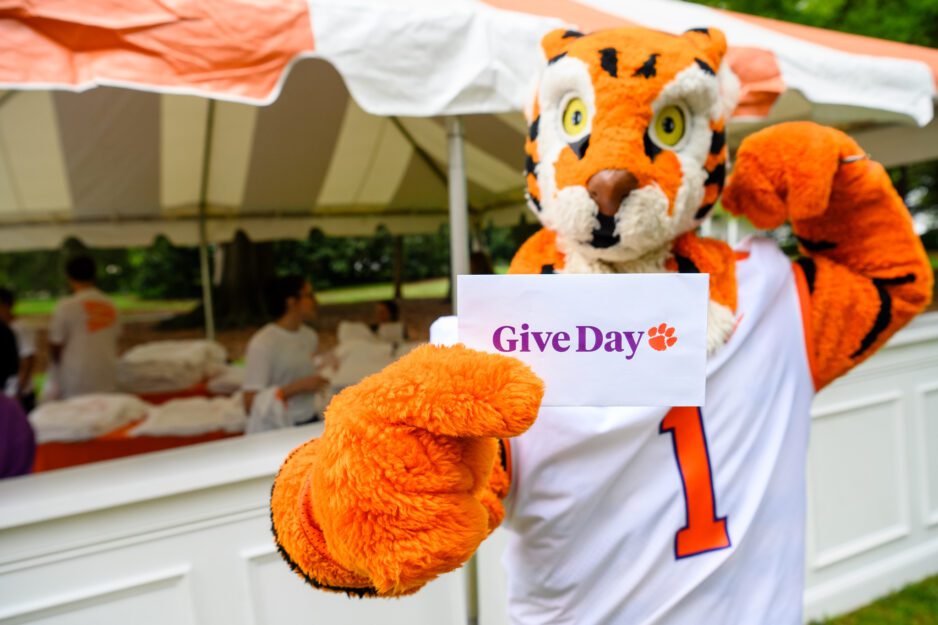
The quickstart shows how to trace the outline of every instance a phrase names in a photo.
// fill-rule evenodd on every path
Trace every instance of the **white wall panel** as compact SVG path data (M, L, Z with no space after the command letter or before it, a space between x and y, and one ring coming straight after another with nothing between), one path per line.
M428 585L418 595L397 599L362 599L341 594L314 591L285 566L280 556L268 546L245 555L245 565L248 570L249 588L255 624L298 625L412 625L422 623L463 623L466 612L465 598L461 574L451 574Z
M922 503L921 507L924 524L929 527L938 526L938 382L920 386L916 390L916 416L918 451L924 463L923 480L921 491L922 495Z
M900 393L894 392L885 395L873 396L815 411L809 455L809 473L811 480L809 491L809 526L814 534L814 553L808 554L816 568L824 567L908 534L908 498L903 455L905 433Z
M0 611L0 622L11 625L25 623L48 625L96 625L109 622L122 622L140 625L171 623L182 625L194 625L196 621L192 609L187 567L178 567L129 578L112 579L107 582L94 584L81 577L74 580L63 580L52 577L46 581L51 588L40 601L13 601ZM60 592L55 587L63 587Z

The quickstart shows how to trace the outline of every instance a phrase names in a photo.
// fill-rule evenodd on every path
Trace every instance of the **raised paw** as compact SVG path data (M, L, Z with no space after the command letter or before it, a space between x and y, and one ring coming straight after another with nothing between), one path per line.
M673 346L677 341L674 328L669 326L665 323L661 323L660 325L654 326L648 330L649 344L652 348L658 351L664 351L668 348Z

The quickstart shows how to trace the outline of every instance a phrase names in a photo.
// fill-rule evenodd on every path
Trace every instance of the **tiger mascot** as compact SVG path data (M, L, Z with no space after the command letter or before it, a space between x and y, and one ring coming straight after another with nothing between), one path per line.
M908 213L884 171L845 133L808 123L786 123L757 132L741 143L732 178L723 192L727 164L726 121L735 106L739 85L723 61L727 41L716 29L699 29L676 36L635 27L586 34L554 31L542 40L545 62L529 105L526 174L529 205L544 227L521 247L510 267L511 273L702 272L710 275L706 405L698 407L540 407L543 384L526 365L510 357L478 352L457 344L454 317L437 321L432 329L432 342L335 397L327 411L324 435L293 450L276 477L271 500L273 531L283 557L312 586L359 596L404 596L436 577L462 565L506 516L511 535L505 558L511 620L522 624L801 624L809 405L815 392L866 358L929 303L933 275ZM768 239L748 238L738 249L694 234L722 193L723 206L766 230L790 222L802 253L793 263Z

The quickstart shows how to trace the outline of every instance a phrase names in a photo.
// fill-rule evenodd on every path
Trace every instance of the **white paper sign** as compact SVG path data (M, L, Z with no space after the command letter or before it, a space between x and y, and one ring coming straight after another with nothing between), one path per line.
M709 286L707 274L613 274L609 275L513 275L459 276L457 281L458 341L477 350L514 356L527 363L545 382L544 406L701 406L705 397L706 334Z

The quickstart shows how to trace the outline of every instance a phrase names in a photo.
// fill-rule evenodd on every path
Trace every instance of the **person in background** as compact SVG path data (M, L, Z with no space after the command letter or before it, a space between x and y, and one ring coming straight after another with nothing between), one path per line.
M389 299L376 302L374 310L374 317L375 321L370 325L372 331L377 331L382 324L400 321L399 307L396 301Z
M119 328L117 310L112 301L95 286L96 268L94 260L88 256L82 255L71 258L66 265L66 276L72 295L61 300L54 309L48 337L51 361L55 369L54 382L57 386L57 391L53 396L58 399L66 399L84 394L112 392L116 390L117 342Z
M317 304L311 283L296 274L273 279L265 289L268 314L273 320L256 332L249 341L246 351L243 390L244 409L249 416L249 431L255 432L282 426L303 424L315 419L315 393L326 387L328 380L317 373L313 358L318 346L318 335L304 323L315 319ZM272 387L279 388L279 396L286 406L283 424L267 422L259 426L251 413L254 401L259 392Z
M9 376L6 380L5 393L9 396L17 399L26 414L30 413L35 406L36 400L32 377L34 372L36 349L36 340L35 331L14 317L13 311L15 300L13 292L5 288L0 288L0 320L12 330L15 336L18 348L19 370L17 374Z
M32 471L36 448L34 432L23 410L15 400L0 393L0 478L5 478L28 474Z
M374 310L374 322L368 325L372 332L384 340L389 340L393 342L402 341L407 338L406 328L401 321L398 303L395 300L389 299L376 302Z

